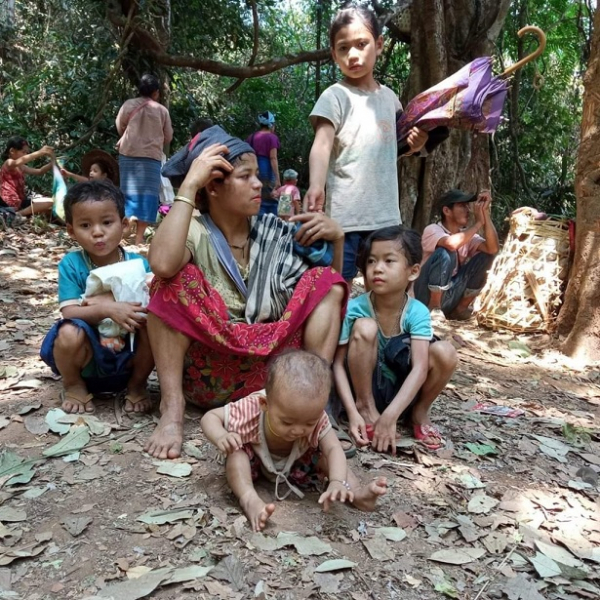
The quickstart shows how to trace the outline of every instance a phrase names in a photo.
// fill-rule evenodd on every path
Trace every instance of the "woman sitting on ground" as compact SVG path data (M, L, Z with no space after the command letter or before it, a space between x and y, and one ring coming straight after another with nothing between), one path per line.
M343 233L338 224L322 214L310 213L296 216L285 222L273 215L258 215L261 201L261 187L256 156L251 146L215 126L204 131L186 158L179 155L176 163L166 164L162 174L168 176L187 174L171 209L158 229L150 247L149 262L156 277L149 309L148 329L161 387L161 420L145 448L152 456L175 459L181 451L185 399L207 410L241 398L265 386L267 358L289 347L303 347L332 363L347 297L347 288L342 277L326 264L340 269L343 256ZM193 218L198 190L200 218Z

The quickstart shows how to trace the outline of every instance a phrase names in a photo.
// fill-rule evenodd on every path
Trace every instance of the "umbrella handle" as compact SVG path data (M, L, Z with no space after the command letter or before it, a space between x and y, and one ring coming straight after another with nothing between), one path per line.
M539 46L536 50L505 70L501 76L504 77L508 77L526 64L533 60L543 52L546 46L546 35L538 26L526 26L518 31L518 36L521 37L527 33L534 33L538 39Z

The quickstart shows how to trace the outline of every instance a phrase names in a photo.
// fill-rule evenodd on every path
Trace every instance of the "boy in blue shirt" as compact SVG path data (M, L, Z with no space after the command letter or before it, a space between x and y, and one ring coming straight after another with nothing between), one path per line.
M349 301L333 366L336 387L349 419L351 435L359 446L370 444L377 452L396 451L396 427L398 419L404 415L411 417L415 438L432 451L440 448L445 444L439 431L430 421L429 409L454 372L457 361L456 351L450 343L434 340L429 310L424 304L406 294L408 287L419 275L422 254L420 234L401 225L378 229L367 238L361 257L361 270L365 275L366 286L370 291Z
M146 389L147 379L154 367L154 363L145 324L147 309L136 302L116 302L111 292L87 298L83 297L88 276L93 269L133 259L143 259L146 272L151 272L145 257L124 250L120 245L123 234L129 223L125 216L125 201L121 190L108 181L93 181L75 184L68 192L64 202L65 218L68 234L80 244L81 250L68 253L60 262L58 268L58 288L59 308L63 318L52 327L42 343L41 357L63 380L62 409L70 413L94 412L93 393L117 393L127 389L124 408L128 412L146 412L152 405ZM103 343L96 327L105 319L110 319L126 331L135 334L135 351L131 351L128 343L114 349Z

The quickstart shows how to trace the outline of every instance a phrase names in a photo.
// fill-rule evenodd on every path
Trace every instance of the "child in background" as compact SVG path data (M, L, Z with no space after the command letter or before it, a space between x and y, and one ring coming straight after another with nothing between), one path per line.
M275 508L274 504L264 502L257 493L253 483L261 472L275 483L275 496L282 501L291 492L304 496L296 486L311 482L309 476L320 473L328 479L327 490L320 495L319 502L326 512L332 502L350 502L357 508L367 511L374 510L378 498L386 493L387 479L380 477L366 486L361 486L357 478L348 468L344 452L324 410L327 403L331 387L331 370L326 361L314 354L299 349L278 355L271 363L265 389L222 407L207 412L200 423L207 438L222 452L227 453L226 470L228 482L255 532L264 529Z
M85 154L82 158L82 170L87 176L75 174L65 169L60 169L64 178L68 177L78 182L86 182L92 180L97 180L101 181L108 180L118 186L119 182L118 164L115 158L106 152L99 149L95 149Z
M47 213L51 211L53 202L51 198L37 197L27 194L25 183L25 175L42 175L50 171L52 167L52 161L40 168L32 168L26 164L43 156L54 158L54 149L49 146L44 146L38 151L30 153L29 146L24 138L15 135L9 139L2 155L3 163L0 169L0 205L14 209L19 215L26 216L42 213Z
M330 43L333 58L344 76L341 82L334 84L323 92L309 116L316 134L309 157L310 185L305 198L306 211L322 211L325 204L325 186L327 190L327 214L340 223L345 233L344 262L343 277L349 282L357 273L357 257L362 244L369 233L384 226L398 225L401 221L399 206L399 193L397 167L396 114L402 107L395 93L375 80L373 73L376 61L383 48L383 40L377 18L373 12L364 8L349 8L338 12L330 27ZM428 139L428 133L413 127L407 139L411 154L419 152Z
M127 221L125 217L125 200L121 190L109 182L91 181L76 184L68 191L64 201L65 217L68 234L80 244L81 250L68 253L60 262L58 268L58 287L59 307L63 318L52 327L42 343L41 358L63 379L62 408L69 413L93 412L93 393L117 393L127 388L124 407L126 412L141 412L152 407L145 386L154 365L145 323L146 310L139 303L115 301L111 293L80 300L85 291L87 278L92 269L128 260L142 259L148 273L150 269L145 257L123 250L120 244ZM127 345L119 352L114 352L100 343L97 325L108 317L129 332L135 332L136 348L132 353Z
M297 186L298 174L294 169L286 169L283 174L284 184L274 192L274 197L278 198L278 216L287 221L290 217L302 213L300 192Z
M365 446L371 441L371 447L378 452L396 452L396 425L401 416L411 417L415 439L431 450L437 450L445 444L438 429L431 423L429 416L430 407L451 378L457 363L456 350L447 342L434 340L429 309L424 305L407 294L408 286L419 276L422 254L420 234L401 225L379 229L366 239L360 266L370 291L349 302L333 367L336 388L349 418L350 433L358 445Z

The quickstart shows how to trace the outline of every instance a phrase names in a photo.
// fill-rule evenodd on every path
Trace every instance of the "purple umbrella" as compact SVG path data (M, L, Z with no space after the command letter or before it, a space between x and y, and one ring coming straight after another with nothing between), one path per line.
M537 27L529 26L521 29L518 33L519 37L528 32L536 33L540 44L535 51L512 66L499 76L492 76L492 57L481 57L467 64L456 73L415 97L399 115L397 121L397 137L400 155L407 149L406 138L411 128L415 126L434 135L449 128L456 128L488 133L494 132L499 124L508 88L507 77L543 52L546 42L545 34Z

